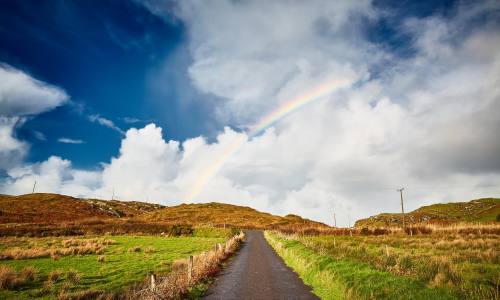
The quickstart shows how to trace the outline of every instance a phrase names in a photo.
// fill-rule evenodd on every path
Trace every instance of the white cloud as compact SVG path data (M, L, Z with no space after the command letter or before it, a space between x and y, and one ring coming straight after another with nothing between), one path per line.
M110 120L100 116L100 115L95 114L89 116L89 120L94 123L96 123L114 130L118 132L122 135L126 134L125 133L122 129L115 125L113 121Z
M78 139L74 139L63 137L62 137L58 139L58 142L68 144L81 144L85 143L85 141Z
M8 178L0 186L2 192L10 194L22 194L31 193L35 180L36 182L36 192L43 192L67 194L77 196L82 196L91 195L100 182L100 172L76 170L71 167L71 162L56 156L51 156L45 161L40 163L32 164L14 168L8 171Z
M35 131L37 130L33 131L34 137L40 141L47 141L47 139L44 133L39 131Z
M132 124L141 122L143 121L137 118L131 117L124 117L123 120L125 123Z
M59 88L40 81L33 78L24 72L13 68L4 64L0 64L0 115L10 117L32 115L38 114L64 104L69 98L67 94L63 90Z
M5 64L0 64L0 170L6 170L21 163L29 148L28 144L17 139L15 135L15 128L23 124L27 116L38 114L50 110L67 102L69 97L62 89L45 83L33 78L24 72L13 68ZM45 136L41 136L35 132L35 136L39 138Z
M18 165L22 160L27 153L29 147L26 143L15 138L14 129L17 123L23 121L19 118L13 117L6 117L0 116L0 170L5 170L11 167Z

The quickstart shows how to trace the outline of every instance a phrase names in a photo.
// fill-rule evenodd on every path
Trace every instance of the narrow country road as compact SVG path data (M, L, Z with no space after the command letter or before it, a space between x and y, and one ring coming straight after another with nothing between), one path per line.
M246 231L246 242L230 264L216 280L213 286L208 290L205 299L260 299L264 300L271 299L318 299L294 272L284 264L283 260L279 257L265 239L261 231Z

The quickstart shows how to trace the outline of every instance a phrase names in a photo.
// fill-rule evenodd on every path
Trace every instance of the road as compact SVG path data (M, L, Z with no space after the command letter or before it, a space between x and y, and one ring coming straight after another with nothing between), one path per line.
M283 260L279 257L265 239L261 231L246 231L246 241L236 256L229 265L216 280L214 284L207 292L205 299L284 299L318 299L294 272L284 264Z

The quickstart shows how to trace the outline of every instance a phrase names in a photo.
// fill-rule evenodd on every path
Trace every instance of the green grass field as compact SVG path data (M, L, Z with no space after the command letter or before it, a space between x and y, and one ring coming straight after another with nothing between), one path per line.
M25 267L34 267L36 275L34 280L26 283L14 290L6 290L0 291L0 299L25 299L29 298L52 299L62 291L73 293L86 290L107 291L114 292L131 285L144 279L150 272L161 273L169 272L174 260L187 257L213 248L214 244L224 241L229 231L209 229L201 229L194 232L194 237L125 236L106 236L105 239L112 241L99 254L67 255L54 258L49 257L26 259L6 259L0 260L0 266L9 266L19 272ZM68 237L52 237L48 238L6 238L0 239L1 251L14 247L26 250L30 248L42 249L60 247ZM53 284L48 284L51 272L61 272L58 280L52 280ZM75 271L79 280L69 280L70 271ZM93 237L79 237L72 240L87 240Z
M419 236L307 236L303 237L282 235L266 231L266 237L279 254L303 279L305 283L313 287L315 293L325 299L498 299L498 286L500 282L500 272L499 257L500 243L497 235L437 236L433 235Z

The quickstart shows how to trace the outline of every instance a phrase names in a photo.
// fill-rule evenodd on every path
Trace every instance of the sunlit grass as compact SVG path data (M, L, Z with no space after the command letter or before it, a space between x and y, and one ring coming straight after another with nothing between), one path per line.
M435 288L446 290L448 294L458 298L479 299L498 299L498 286L500 282L500 241L497 234L444 234L409 236L405 235L365 236L356 235L352 236L327 236L270 235L282 243L290 245L299 245L308 251L309 255L326 257L332 260L329 265L336 264L336 270L342 269L341 263L351 262L354 274L359 271L356 266L364 265L371 272L378 272L413 282L419 282L428 288ZM365 286L355 287L354 291L363 291ZM369 295L361 292L362 297ZM383 279L377 278L377 282Z
M203 233L218 237L169 237L147 236L110 236L106 238L114 241L112 245L107 245L104 251L99 254L73 255L62 256L55 259L51 257L28 259L9 259L0 261L0 265L10 266L16 273L26 267L33 267L36 273L34 280L14 290L0 291L0 298L31 298L35 297L51 299L61 291L74 292L87 290L106 291L116 291L144 279L149 272L162 273L170 272L173 260L187 257L213 248L214 244L224 241L224 233L216 233L209 229L205 229ZM12 246L26 249L30 247L53 247L60 244L69 238L52 238L23 238L17 240L13 238L3 239L1 243L5 250ZM78 282L71 283L67 275L76 272L79 277ZM49 275L54 272L60 272L59 278L48 283Z

